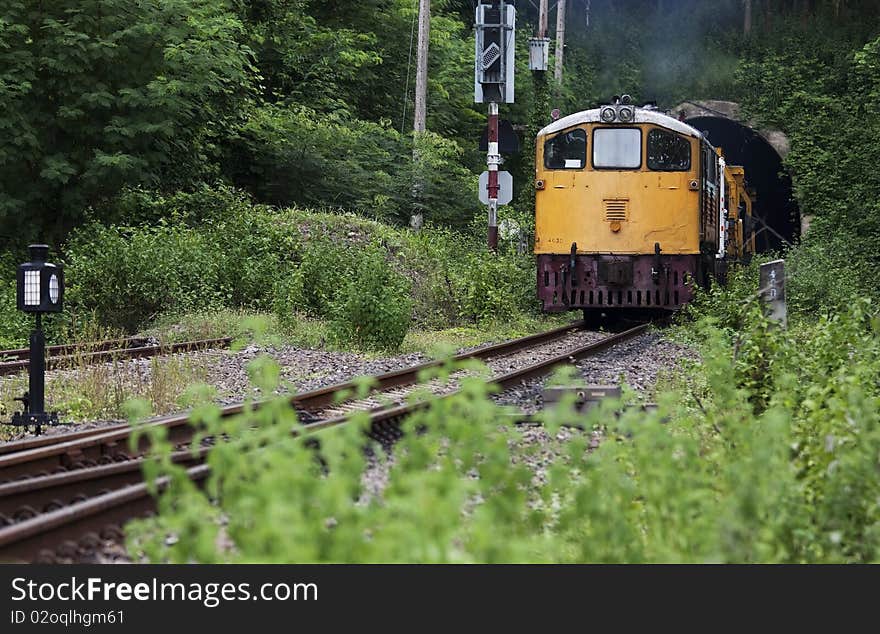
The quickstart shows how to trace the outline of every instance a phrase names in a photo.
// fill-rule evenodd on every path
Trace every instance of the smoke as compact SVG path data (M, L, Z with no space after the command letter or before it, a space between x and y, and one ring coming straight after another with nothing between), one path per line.
M684 97L723 97L732 83L738 57L732 52L741 29L741 2L737 0L721 0L710 3L698 0L592 0L589 4L589 27L586 20L587 0L569 0L567 53L575 66L580 63L588 68L575 69L593 78L592 87L579 86L576 90L583 97L606 99L612 94L628 92L644 100L656 100L665 106Z

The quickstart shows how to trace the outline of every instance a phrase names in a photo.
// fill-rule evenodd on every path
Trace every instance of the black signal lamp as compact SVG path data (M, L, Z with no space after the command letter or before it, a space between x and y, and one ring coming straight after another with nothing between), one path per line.
M29 365L29 390L22 397L15 399L22 402L24 411L13 413L11 425L27 427L33 426L38 436L43 425L53 425L58 423L57 412L45 413L45 337L42 327L42 314L62 312L64 286L63 267L47 262L49 246L42 244L36 244L29 247L31 261L19 266L17 274L17 307L24 312L36 314L35 328L30 334Z
M20 265L18 269L17 280L17 305L19 310L31 313L45 313L62 312L64 287L63 278L63 270L60 266L47 262L49 247L43 244L36 244L29 247L31 261Z

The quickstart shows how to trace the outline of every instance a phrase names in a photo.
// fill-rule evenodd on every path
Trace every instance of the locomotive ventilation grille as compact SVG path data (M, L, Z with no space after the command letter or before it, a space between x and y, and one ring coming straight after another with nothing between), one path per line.
M626 221L628 217L628 213L629 199L606 199L603 201L605 221L610 222L619 222Z

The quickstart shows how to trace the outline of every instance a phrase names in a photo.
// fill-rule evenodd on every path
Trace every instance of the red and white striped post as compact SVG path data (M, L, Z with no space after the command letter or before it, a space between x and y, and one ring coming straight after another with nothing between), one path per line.
M497 250L498 235L497 218L499 187L498 169L501 162L501 157L499 151L499 107L497 102L490 102L489 106L488 129L488 151L487 155L488 177L488 247L493 252Z

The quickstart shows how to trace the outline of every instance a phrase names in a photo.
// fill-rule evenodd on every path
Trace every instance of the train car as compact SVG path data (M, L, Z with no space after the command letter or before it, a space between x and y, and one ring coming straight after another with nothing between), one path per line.
M755 251L756 246L755 239L754 222L752 216L753 199L747 188L744 168L740 166L726 166L725 172L725 191L728 225L731 232L731 238L727 246L727 260L734 262L747 262Z
M600 108L583 111L561 118L539 132L536 147L536 192L535 247L538 295L546 312L582 309L588 322L620 311L675 311L693 298L694 284L707 285L711 275L722 280L729 262L747 257L755 245L751 232L751 205L742 168L726 166L722 155L700 131L649 106L637 108L626 95Z

